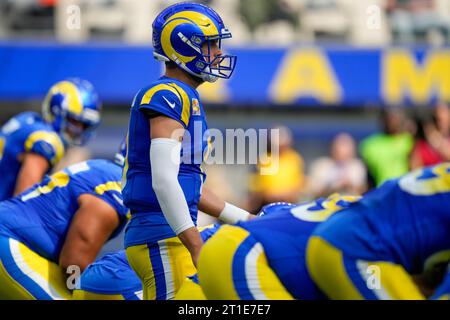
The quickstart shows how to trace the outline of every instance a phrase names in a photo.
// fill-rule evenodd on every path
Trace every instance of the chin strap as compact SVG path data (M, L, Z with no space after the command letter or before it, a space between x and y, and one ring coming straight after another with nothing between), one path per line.
M187 68L185 64L179 60L176 56L172 56L172 60L164 56L154 52L153 54L155 58L159 61L163 62L167 62L172 61L175 63L182 69L190 74L203 80L212 83L218 81L218 77L212 74L197 74L193 72L188 68Z
M217 81L218 79L218 77L210 74L204 74L202 78L203 79L208 82L213 83Z
M181 68L185 71L192 75L201 79L208 82L212 83L218 80L218 77L214 75L205 73L197 74L192 71L182 62L176 57L173 57L175 63Z
M202 74L202 78L206 81L212 83L216 82L218 80L218 76L217 76L213 74L214 72L218 73L218 71L216 70L212 70L210 74ZM208 67L206 68L210 70L210 68Z

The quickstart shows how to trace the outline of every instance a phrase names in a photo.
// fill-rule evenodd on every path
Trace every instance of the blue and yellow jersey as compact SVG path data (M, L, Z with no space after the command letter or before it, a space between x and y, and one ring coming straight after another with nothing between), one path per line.
M90 293L84 295L89 297L91 293L95 293L99 299L102 295L115 296L120 296L121 299L130 300L142 300L142 285L141 281L131 267L127 259L125 249L120 251L108 254L88 266L81 276L78 289ZM200 228L201 230L200 235L205 242L221 227L217 224Z
M333 213L349 206L360 197L332 195L328 198L309 202L297 205L282 203L266 205L263 209L265 215L248 221L235 224L251 233L251 241L256 241L262 244L269 265L284 286L294 298L311 300L324 299L324 297L312 280L307 270L305 258L308 239L318 225L324 221Z
M160 114L178 121L185 129L182 145L179 181L187 201L192 219L196 224L197 216L197 205L200 198L200 190L205 178L201 165L208 153L210 142L207 132L207 125L204 110L200 102L197 91L184 83L175 79L162 76L158 81L138 92L132 104L127 140L127 150L123 178L123 189L124 203L131 211L132 219L128 227L125 241L127 246L137 245L175 236L165 219L153 190L149 154L151 146L149 117Z
M50 168L60 160L64 154L65 148L63 141L50 125L46 123L39 114L32 112L24 112L10 119L0 130L0 175L2 178L0 185L0 201L10 198L13 195L16 183L16 179L20 169L23 154L27 152L37 153L47 159L50 165Z
M0 203L0 235L17 240L43 257L54 262L58 262L58 257L72 219L79 207L78 202L79 196L83 194L91 194L111 205L116 211L121 222L120 227L115 230L113 236L117 235L126 223L128 210L123 204L121 193L121 167L110 161L104 160L92 160L73 165L50 176L46 176L41 183L34 186L25 192L15 197Z
M368 261L385 261L400 265L410 274L421 273L428 264L444 253L450 251L450 162L417 170L410 173L399 179L389 180L378 188L365 195L362 200L347 209L336 214L316 229L314 234L323 239L349 256Z
M219 224L214 224L210 225L202 227L199 228L201 239L202 237L203 242L205 242L209 240L220 228L223 225Z

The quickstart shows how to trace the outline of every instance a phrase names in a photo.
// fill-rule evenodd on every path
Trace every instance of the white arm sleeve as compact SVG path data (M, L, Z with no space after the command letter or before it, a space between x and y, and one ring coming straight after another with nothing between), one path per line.
M151 140L150 155L152 182L152 186L164 215L168 223L172 229L177 235L187 229L194 226L192 219L190 215L186 199L178 180L178 176L180 161L181 142L167 138L156 138Z

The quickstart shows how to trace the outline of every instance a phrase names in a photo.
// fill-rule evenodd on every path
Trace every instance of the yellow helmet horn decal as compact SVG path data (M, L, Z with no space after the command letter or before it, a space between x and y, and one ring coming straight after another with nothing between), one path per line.
M173 47L171 43L170 38L174 29L179 25L183 23L189 23L196 24L201 30L206 37L211 36L215 36L219 35L219 31L213 21L208 17L198 12L192 11L182 11L170 17L170 20L166 22L161 34L161 42L162 48L164 52L170 59L175 57L185 64L195 59L195 56L186 56L182 55L176 51Z
M49 95L62 94L66 96L67 102L67 107L69 112L77 115L81 115L83 111L83 106L79 92L76 86L72 82L68 81L61 81L54 85L50 90Z

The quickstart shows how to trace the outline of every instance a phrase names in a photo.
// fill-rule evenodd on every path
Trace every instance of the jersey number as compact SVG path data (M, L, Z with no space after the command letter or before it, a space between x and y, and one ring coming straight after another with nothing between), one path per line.
M60 187L58 188L66 187L69 183L70 179L70 175L64 171L59 171L50 176L50 181L43 185L38 186L30 192L22 196L21 199L24 202L35 198L41 195L51 193L55 188ZM82 162L77 164L72 165L65 169L73 175L82 172L84 172L90 169L90 168L86 162Z
M344 207L340 205L340 201L350 202L354 202L358 201L362 197L356 196L343 196L336 194L326 199L322 202L313 201L304 205L291 209L291 213L297 218L301 220L312 222L321 222L326 220L329 216L338 211L344 208Z
M68 174L62 171L60 171L50 176L50 180L47 184L38 186L32 191L22 196L21 199L24 202L37 197L41 195L50 193L51 192L57 187L64 187L68 185L70 178Z
M415 195L432 195L437 193L441 193L450 192L450 164L446 163L432 167L422 169L414 171L399 180L399 185L402 190L408 193Z

